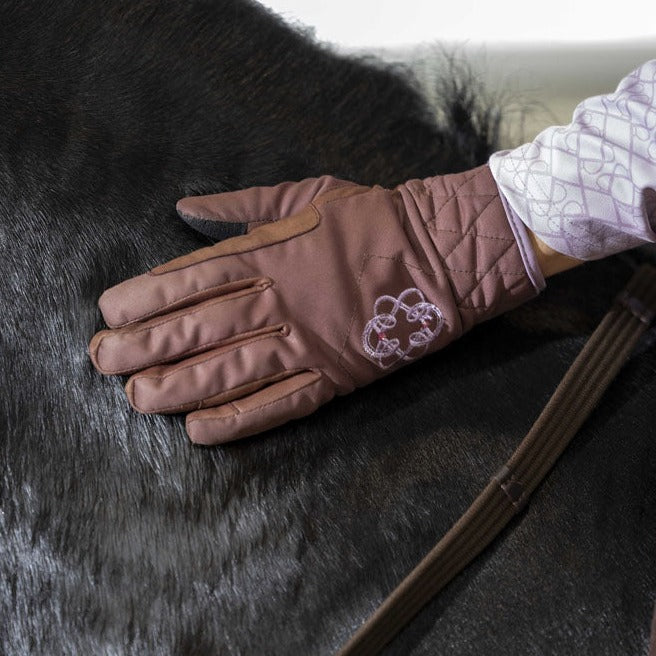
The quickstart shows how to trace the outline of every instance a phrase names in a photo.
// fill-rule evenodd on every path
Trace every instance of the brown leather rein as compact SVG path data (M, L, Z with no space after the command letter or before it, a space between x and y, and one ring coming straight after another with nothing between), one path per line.
M382 603L371 616L339 651L337 656L373 656L379 653L445 585L490 544L508 523L525 505L530 495L541 482L578 431L626 360L637 342L656 316L656 268L643 264L620 294L569 369L527 435L509 459L493 477L469 508L415 568Z

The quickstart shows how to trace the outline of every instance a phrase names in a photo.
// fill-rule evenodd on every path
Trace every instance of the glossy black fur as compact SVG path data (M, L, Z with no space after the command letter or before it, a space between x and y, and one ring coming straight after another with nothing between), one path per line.
M339 58L246 0L162 1L2 0L0 6L0 494L0 654L331 655L466 507L519 441L637 260L653 257L648 251L597 263L555 279L540 300L479 328L448 349L284 428L219 449L190 446L180 417L146 417L129 410L119 378L100 377L90 365L85 345L102 324L95 302L104 288L205 243L174 215L175 200L187 196L327 173L385 186L416 176L461 170L483 161L494 144L494 117L476 105L473 83L447 80L441 129L404 78L408 73ZM388 654L634 655L645 652L656 586L656 442L653 431L656 390L656 335L652 329L575 442L524 512L489 551L442 593L389 649Z

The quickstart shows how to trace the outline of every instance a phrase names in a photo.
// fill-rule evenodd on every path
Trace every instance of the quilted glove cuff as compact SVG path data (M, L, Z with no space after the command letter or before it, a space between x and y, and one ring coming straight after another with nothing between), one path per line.
M546 286L523 224L507 212L488 165L484 165L466 172L411 181L398 188L404 199L410 220L416 224L422 222L432 242L425 247L434 259L432 266L445 272L461 322L460 334L468 330L475 324L489 319L513 308L533 297Z

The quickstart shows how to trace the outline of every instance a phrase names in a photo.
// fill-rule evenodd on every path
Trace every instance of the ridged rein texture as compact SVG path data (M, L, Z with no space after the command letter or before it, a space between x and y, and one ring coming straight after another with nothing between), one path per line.
M487 165L459 174L410 181L391 190L367 187L329 177L183 202L185 219L193 225L237 217L261 224L247 233L180 257L105 292L99 304L112 330L97 333L89 347L95 366L105 373L133 373L126 388L132 406L143 412L188 412L187 429L193 441L209 445L253 434L310 413L336 395L346 394L420 357L441 349L476 324L513 308L536 294ZM295 214L278 218L286 211L305 206Z
M516 514L524 509L529 499L590 415L642 336L656 317L656 268L645 264L631 279L570 367L525 438L467 510L422 560L385 599L371 616L339 651L338 656L376 656L430 600L488 546Z

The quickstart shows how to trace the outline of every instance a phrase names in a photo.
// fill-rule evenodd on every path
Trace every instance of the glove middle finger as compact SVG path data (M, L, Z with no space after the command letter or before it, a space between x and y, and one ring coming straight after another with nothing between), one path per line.
M94 365L104 374L127 374L159 364L180 360L213 348L251 337L272 329L272 325L276 323L275 300L270 280L260 279L252 285L226 295L219 296L180 310L142 322L131 324L122 328L102 331L95 335L90 344L90 353Z
M292 375L299 370L290 365L295 361L295 341L288 338L289 332L287 326L282 325L250 338L214 349L170 365L160 365L138 372L127 381L126 392L131 405L140 412L151 413L175 413L219 405L251 393L271 383Z

